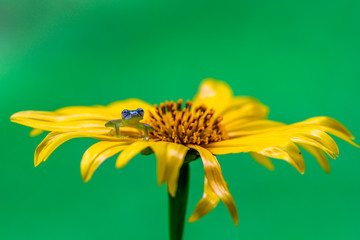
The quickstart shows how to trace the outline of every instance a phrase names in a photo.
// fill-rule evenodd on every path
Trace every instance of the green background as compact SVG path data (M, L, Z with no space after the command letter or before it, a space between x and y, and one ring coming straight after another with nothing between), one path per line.
M360 61L360 4L359 0L281 1L165 1L125 0L119 1L89 1L71 0L26 1L0 0L0 59L1 143L2 154L0 172L0 239L166 239L168 235L166 186L157 187L154 156L137 156L123 169L115 169L113 157L103 164L88 183L82 183L79 166L82 154L95 141L88 139L76 139L66 143L56 150L46 162L34 169L33 152L44 136L28 138L29 129L10 122L9 117L12 113L23 110L54 110L63 106L105 104L118 100L135 97L153 103L179 98L192 99L202 78L212 77L226 81L237 95L248 95L256 97L271 108L269 119L292 123L314 116L323 115L334 117L346 125L355 136L360 137L359 117ZM238 227L234 226L226 209L222 203L213 211L198 222L185 225L185 239L360 239L360 150L339 140L340 158L331 162L332 172L326 175L313 158L306 153L306 173L301 175L287 163L274 159L275 171L271 172L256 163L246 154L220 156L219 161L238 208L240 221ZM191 164L191 179L188 218L201 196L203 191L203 169L200 160Z

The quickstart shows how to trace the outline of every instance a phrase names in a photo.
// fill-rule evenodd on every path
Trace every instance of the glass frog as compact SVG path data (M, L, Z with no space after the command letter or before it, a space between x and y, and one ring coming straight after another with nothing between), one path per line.
M130 110L124 109L122 112L122 119L118 119L110 121L105 124L106 127L114 127L118 138L122 137L120 134L119 127L130 127L138 129L143 138L147 141L149 139L148 134L149 132L155 130L150 125L139 122L143 119L144 111L144 110L140 108L136 109L138 110Z

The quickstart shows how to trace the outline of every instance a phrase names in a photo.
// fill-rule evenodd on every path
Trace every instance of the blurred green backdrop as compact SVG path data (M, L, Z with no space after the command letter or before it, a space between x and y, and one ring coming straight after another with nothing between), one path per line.
M212 77L223 80L232 86L236 95L248 95L256 97L271 108L270 119L291 123L319 115L331 116L345 124L355 136L360 137L359 117L360 61L360 2L356 0L280 1L241 0L233 1L147 1L141 0L101 1L59 0L25 1L0 0L0 77L2 161L0 171L0 239L167 239L167 189L156 185L155 157L138 156L123 169L114 169L114 157L103 164L89 183L82 183L79 165L83 153L94 141L86 139L77 139L65 144L55 151L48 161L34 169L33 164L33 152L44 136L28 138L29 128L10 123L9 117L12 113L23 110L51 110L70 105L108 104L112 101L134 97L141 98L151 103L180 98L191 99L202 79ZM198 222L186 225L184 239L360 239L360 150L338 140L341 153L337 161L331 160L332 172L328 175L324 173L313 158L306 154L307 172L302 176L286 162L275 160L275 171L271 172L253 162L247 154L220 156L219 160L238 208L240 219L239 226L235 228L223 203ZM203 191L203 166L199 161L192 164L189 206L187 216L192 212Z

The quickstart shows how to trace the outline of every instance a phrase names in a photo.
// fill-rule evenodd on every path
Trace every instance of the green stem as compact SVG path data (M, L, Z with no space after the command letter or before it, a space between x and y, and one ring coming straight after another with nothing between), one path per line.
M183 235L184 225L186 210L188 196L189 184L189 172L190 168L188 163L184 163L179 172L178 185L175 198L168 194L169 208L169 232L170 240L181 240Z

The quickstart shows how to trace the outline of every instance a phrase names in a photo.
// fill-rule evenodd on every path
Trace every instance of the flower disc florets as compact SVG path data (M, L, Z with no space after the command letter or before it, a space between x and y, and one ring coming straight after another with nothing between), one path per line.
M155 129L149 134L152 139L158 139L162 141L172 142L182 144L196 144L198 145L221 141L228 138L228 137L221 123L223 118L220 116L215 116L215 110L209 109L204 105L198 106L193 109L191 101L187 100L184 108L182 107L183 103L183 99L179 99L176 103L173 101L162 103L159 106L155 104L155 114L149 113L150 117L149 124Z

